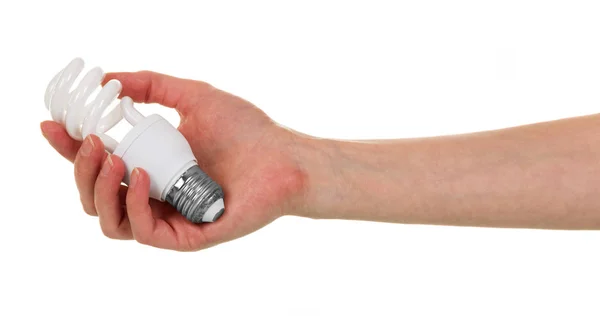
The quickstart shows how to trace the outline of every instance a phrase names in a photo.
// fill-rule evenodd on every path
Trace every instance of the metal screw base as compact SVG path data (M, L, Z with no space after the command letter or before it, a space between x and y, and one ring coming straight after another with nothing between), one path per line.
M181 176L175 183L168 193L165 200L178 210L184 216L193 223L201 223L204 215L210 206L216 201L224 196L222 188L205 173L201 170L199 166L195 165L190 168L185 172ZM223 212L221 210L214 219L215 222Z

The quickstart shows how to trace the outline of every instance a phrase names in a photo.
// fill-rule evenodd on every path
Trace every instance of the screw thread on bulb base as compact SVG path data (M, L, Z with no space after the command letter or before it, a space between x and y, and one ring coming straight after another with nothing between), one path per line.
M222 188L205 173L200 168L198 165L194 165L184 172L171 188L166 197L166 201L174 207L184 216L193 223L199 223L203 222L203 217L212 204L224 196ZM211 221L216 221L224 211L220 210Z

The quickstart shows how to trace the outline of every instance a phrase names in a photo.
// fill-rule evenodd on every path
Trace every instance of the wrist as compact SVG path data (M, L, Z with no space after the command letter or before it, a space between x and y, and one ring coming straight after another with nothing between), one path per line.
M302 188L300 187L290 203L290 214L300 216L312 218L323 218L330 215L327 210L330 199L338 197L338 176L335 171L335 146L336 142L332 140L314 137L303 134L290 129L286 129L290 138L288 148L288 152L297 169L299 174L303 176Z
M404 190L411 188L411 176L416 176L405 163L406 156L410 150L400 141L348 141L317 138L295 133L292 154L296 164L304 177L303 187L295 206L295 215L313 218L373 220L389 220L392 213L402 209L398 202L398 198L403 198Z

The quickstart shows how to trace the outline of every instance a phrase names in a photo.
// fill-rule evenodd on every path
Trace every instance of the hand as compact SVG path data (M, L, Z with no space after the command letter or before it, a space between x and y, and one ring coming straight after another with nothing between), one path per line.
M117 239L134 239L143 244L161 248L183 251L199 250L246 235L262 227L283 215L295 213L301 202L306 176L291 153L299 136L275 123L257 107L242 99L217 89L206 83L178 78L148 71L131 73L108 73L104 80L117 79L123 84L122 96L129 96L137 103L157 103L178 111L181 120L178 128L188 141L201 168L224 188L226 212L214 223L192 224L167 203L149 198L150 181L147 173L141 168L134 169L129 187L121 185L125 170L119 157L107 153L100 139L92 134L81 143L72 139L61 124L51 121L41 123L41 130L51 145L64 157L74 163L75 179L85 213L99 217L100 228L107 237Z

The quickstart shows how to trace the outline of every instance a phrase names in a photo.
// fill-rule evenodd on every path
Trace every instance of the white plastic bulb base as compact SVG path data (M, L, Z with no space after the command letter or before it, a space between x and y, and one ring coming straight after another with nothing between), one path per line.
M139 167L144 169L148 174L151 181L150 190L150 197L163 201L167 201L189 220L195 223L216 221L224 212L223 192L220 186L201 170L185 137L165 119L159 115L151 115L139 121L127 134L117 146L113 153L121 158L125 164L126 170L124 182L129 185L129 179L134 168Z

